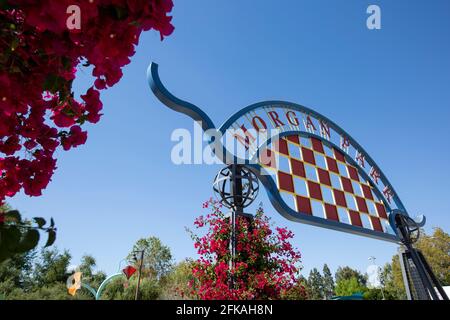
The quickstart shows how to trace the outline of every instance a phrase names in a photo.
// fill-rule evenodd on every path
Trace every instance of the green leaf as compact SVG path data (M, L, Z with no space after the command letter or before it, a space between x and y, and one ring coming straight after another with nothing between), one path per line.
M17 245L20 239L20 231L15 227L10 227L6 227L0 228L0 262L1 262L11 257L16 251Z
M65 80L61 77L58 76L54 74L49 74L46 78L43 85L43 91L48 91L54 93L58 92L61 88Z
M55 242L56 238L56 231L54 230L49 230L47 231L48 233L48 239L45 245L45 247L49 247L50 246Z
M3 243L4 242L0 241L0 263L9 258L11 255L10 251L7 248Z
M18 38L14 38L11 44L11 51L15 51L16 47L17 48L19 44L19 40Z
M15 220L16 222L20 222L21 220L21 216L18 210L12 210L5 213L5 217L9 219Z
M12 252L15 251L16 248L20 240L21 236L20 230L15 226L6 226L8 227L2 229L2 233L1 237L2 245L6 246L7 249Z
M52 217L50 220L50 226L52 229L55 225L54 220Z
M35 217L34 219L33 217L34 222L38 225L39 228L41 228L45 225L46 221L44 218L39 217Z
M21 240L17 249L20 252L24 252L29 251L33 249L37 246L40 236L38 231L34 229L29 229Z

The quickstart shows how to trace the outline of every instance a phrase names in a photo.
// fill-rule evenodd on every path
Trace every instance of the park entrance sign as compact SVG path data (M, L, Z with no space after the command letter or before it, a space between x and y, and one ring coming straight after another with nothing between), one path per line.
M431 270L426 270L427 262L412 248L413 236L425 222L424 216L414 220L410 218L406 209L392 185L377 164L353 137L328 118L309 108L293 103L282 101L265 101L245 107L230 117L221 127L217 128L207 114L198 107L174 96L163 85L159 77L157 63L149 66L147 73L150 88L159 100L169 108L187 115L199 123L207 136L214 155L228 167L216 177L214 189L232 212L233 224L237 215L243 214L243 209L255 199L258 188L253 185L255 178L263 184L274 207L279 213L289 220L387 241L403 244L407 250L403 252L405 286L420 286L423 290L410 291L410 299L438 298L433 287L441 287L434 282ZM225 191L224 181L230 180L230 191Z
M258 157L257 165L251 164L268 192L272 204L282 215L291 220L389 241L399 242L389 222L389 213L396 211L407 215L405 208L386 177L373 160L351 136L329 119L310 109L296 104L280 101L269 101L259 103L245 108L230 118L220 129L223 134L231 128L235 131L240 128L244 135L233 134L239 143L243 143L246 149L250 150L251 159ZM257 140L249 132L249 127L257 131L271 129L277 132L269 136L265 143L255 145Z
M210 134L216 138L213 143L216 156L225 164L232 162L243 163L256 174L268 193L271 202L278 212L288 219L299 222L394 242L400 242L389 221L389 215L393 212L398 212L407 216L406 210L394 189L379 167L363 148L345 131L329 119L315 111L297 104L281 101L270 101L258 103L244 108L229 118L220 128L216 129L212 121L200 108L176 98L165 89L159 78L157 64L152 64L148 72L151 88L159 99L174 110L187 114L195 120L201 121L204 131L216 130L218 135ZM236 152L235 144L223 142L234 139L244 152ZM261 132L266 133L266 139L259 138Z

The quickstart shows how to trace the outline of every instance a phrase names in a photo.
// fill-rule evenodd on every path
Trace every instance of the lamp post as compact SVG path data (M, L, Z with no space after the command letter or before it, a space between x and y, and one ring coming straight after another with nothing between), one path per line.
M138 277L136 289L135 294L135 300L138 300L139 298L139 293L141 276L143 263L144 255L145 250L141 250L139 251L133 251L134 260L137 260L136 255L140 253L140 262L138 272Z
M377 270L377 274L378 278L380 281L380 287L382 295L383 300L387 300L385 298L383 287L383 284L381 282L381 273L379 268L375 263L376 257L372 256L371 255L368 259L371 261L374 266L376 266Z
M252 221L253 215L244 213L244 208L248 207L256 198L259 190L259 186L258 179L255 174L243 165L236 164L232 164L219 171L214 180L213 189L220 203L231 210L229 216L231 229L230 236L230 243L229 247L230 253L229 269L231 274L235 266L237 251L237 232L236 228L238 216ZM229 281L229 286L231 289L235 288L235 278L231 275Z

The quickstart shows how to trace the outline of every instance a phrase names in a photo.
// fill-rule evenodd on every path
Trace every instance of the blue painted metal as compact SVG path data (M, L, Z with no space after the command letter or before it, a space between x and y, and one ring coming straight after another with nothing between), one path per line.
M116 278L119 277L123 276L123 273L118 273L110 276L103 281L99 287L95 296L96 300L100 300L101 295L107 284Z
M96 290L87 284L82 282L81 285L82 287L86 289L92 294L95 299L96 297Z
M81 282L81 286L86 289L93 295L96 300L100 300L101 295L107 284L116 278L119 277L123 276L123 273L116 273L106 278L100 285L97 291L86 283Z
M206 113L196 106L190 103L176 97L165 88L160 79L158 72L158 65L152 62L147 71L147 76L150 87L157 98L164 104L173 110L187 115L196 121L201 122L203 130L215 131L222 135L240 118L251 111L265 107L286 107L312 116L317 119L325 121L327 125L339 134L346 137L353 147L357 149L365 155L366 159L372 166L376 167L384 184L390 188L394 194L393 199L398 208L395 212L408 216L408 213L399 197L387 178L380 168L360 144L349 134L328 118L309 108L298 104L284 101L265 101L250 105L237 112L233 115L217 130L213 122ZM279 213L289 220L331 229L397 243L399 242L399 238L395 235L385 233L341 223L334 221L308 215L297 212L287 206L281 197L277 186L272 178L261 173L262 167L253 160L245 159L240 159L231 154L231 159L236 163L243 163L256 174L265 187L270 200L272 204ZM317 135L304 131L285 131L267 139L257 150L262 150L264 146L269 145L272 140L294 134L299 134L319 139L330 146L341 149L333 143ZM347 156L347 160L357 168L359 172L365 179L369 180L368 176L353 159ZM384 199L379 190L375 188L376 195L381 199L382 198L389 215L393 209ZM230 154L223 145L221 147L223 151L220 160L226 164ZM421 225L425 224L425 219L422 219ZM213 135L210 143L215 142Z
M350 296L335 296L330 299L333 300L364 300L363 294L359 292L354 294Z
M206 113L202 111L199 107L178 98L173 95L165 88L160 79L158 71L158 64L152 63L147 70L147 78L149 82L150 87L152 91L159 100L164 104L173 110L187 115L196 121L201 123L202 129L205 131L209 129L215 129L215 126L213 122Z

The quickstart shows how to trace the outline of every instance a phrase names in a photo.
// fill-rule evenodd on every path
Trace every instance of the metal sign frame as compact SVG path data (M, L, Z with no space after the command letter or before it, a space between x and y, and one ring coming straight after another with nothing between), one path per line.
M196 105L180 99L169 92L162 83L159 76L157 63L152 63L147 70L147 77L151 90L160 101L172 110L185 114L201 124L202 129L206 132L213 131L223 135L241 118L258 110L275 106L298 112L307 117L307 121L311 117L319 121L320 126L324 125L339 135L341 139L341 147L322 134L318 135L314 130L302 130L297 126L290 130L281 130L276 134L270 137L262 144L258 146L255 157L259 156L259 152L269 145L272 141L296 134L303 135L320 141L331 148L343 150L342 143L347 147L352 146L361 156L356 160L344 152L345 159L358 170L359 174L367 181L372 183L374 192L383 203L386 209L390 224L394 234L372 230L299 212L289 207L281 197L279 188L271 176L262 173L264 168L259 164L249 159L241 159L231 153L222 145L220 153L213 151L216 157L225 163L231 158L234 163L242 163L254 173L262 183L274 208L283 216L288 219L297 222L382 240L396 243L400 243L399 235L395 234L396 228L390 215L401 214L408 217L407 211L392 185L380 168L360 144L349 134L330 119L307 107L286 101L265 101L250 105L233 114L223 125L217 128L209 116ZM380 190L374 182L372 172L376 172L376 183L379 179L385 187L385 190ZM426 217L421 216L421 221L417 221L418 226L424 226ZM372 167L370 175L364 168L364 162ZM216 140L213 134L210 138L210 144ZM391 201L395 204L395 208L391 206ZM363 166L358 163L362 160Z

